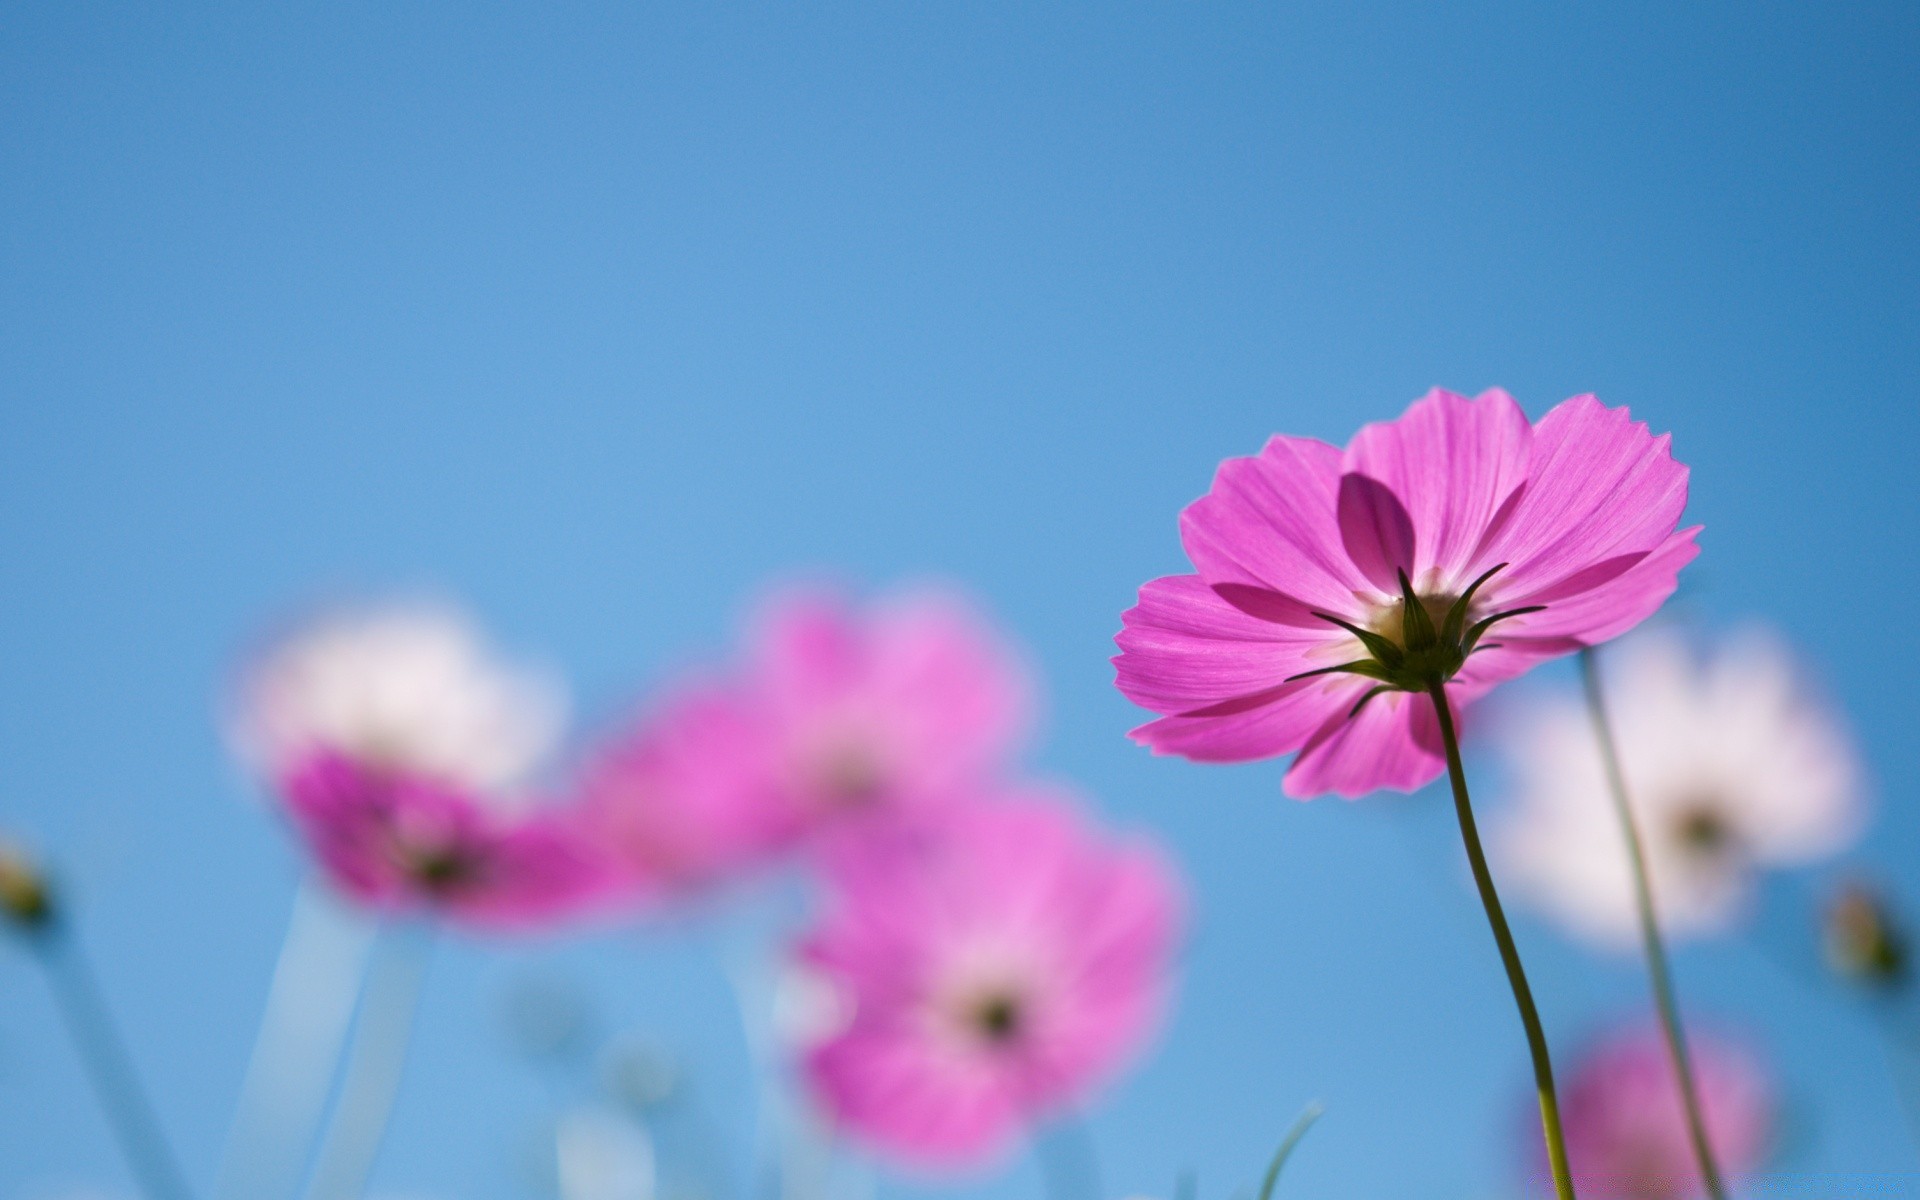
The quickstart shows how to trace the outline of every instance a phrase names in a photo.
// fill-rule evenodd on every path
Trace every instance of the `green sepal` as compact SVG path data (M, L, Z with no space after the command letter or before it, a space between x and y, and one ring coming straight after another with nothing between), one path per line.
M1337 673L1346 673L1355 674L1389 683L1393 680L1388 669L1377 661L1367 659L1311 670L1287 677L1283 682L1291 682L1302 679Z
M1505 568L1509 564L1502 562L1490 568L1474 580L1450 608L1445 619L1441 640L1445 645L1459 645L1467 624L1466 619L1472 602L1478 590L1494 575Z
M1390 684L1382 683L1370 689L1353 705L1347 716L1348 721L1357 717L1370 701L1383 692L1398 690Z
M1533 605L1500 612L1483 619L1470 628L1462 645L1463 654L1471 654L1482 636L1496 622L1514 617L1544 610L1548 606L1542 605Z
M1406 651L1410 654L1416 654L1434 647L1437 643L1438 637L1430 615L1413 590L1405 570L1398 570L1398 577L1402 599L1402 633Z
M1406 652L1389 638L1330 614L1316 612L1312 615L1336 625L1352 634L1361 641L1373 658L1391 668L1398 668L1404 661Z

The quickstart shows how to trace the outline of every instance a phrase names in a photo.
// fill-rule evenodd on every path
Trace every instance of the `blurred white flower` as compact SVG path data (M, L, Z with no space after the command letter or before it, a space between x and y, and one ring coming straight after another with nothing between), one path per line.
M259 771L276 777L316 750L324 749L485 790L504 789L522 780L554 746L565 723L564 689L550 673L500 661L465 614L437 603L404 602L332 611L299 628L267 650L244 674L229 727L237 750Z
M1864 819L1861 772L1850 740L1835 715L1819 704L1778 639L1752 630L1721 642L1710 658L1699 656L1677 633L1656 630L1627 640L1601 658L1602 675L1630 796L1643 840L1661 926L1669 935L1705 934L1726 929L1747 910L1760 869L1809 863L1839 851L1859 832ZM1578 696L1540 702L1506 732L1518 800L1495 828L1495 850L1516 890L1584 936L1624 949L1636 944L1637 924L1631 872L1589 716Z

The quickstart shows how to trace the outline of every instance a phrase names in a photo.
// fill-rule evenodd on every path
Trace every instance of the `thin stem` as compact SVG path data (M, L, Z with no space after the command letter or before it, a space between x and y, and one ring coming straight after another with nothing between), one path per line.
M1322 1104L1315 1100L1306 1107L1283 1139L1276 1152L1263 1179L1257 1200L1270 1200L1282 1171L1295 1149L1324 1111Z
M1632 871L1638 921L1654 999L1681 1092L1690 1139L1710 1200L1726 1200L1727 1194L1707 1134L1666 951L1661 937L1644 847L1632 809L1620 757L1606 709L1594 650L1585 648L1578 654L1586 699L1615 811L1625 840Z
M45 970L59 1010L132 1171L150 1200L189 1200L192 1193L164 1135L86 959L74 935L57 917L53 924L32 933L30 940Z
M316 879L307 879L297 894L230 1130L213 1200L285 1200L295 1193L308 1164L313 1139L333 1083L338 1057L364 979L372 927L357 915L342 913Z
M1439 725L1459 824L1467 857L1519 1010L1531 1057L1546 1146L1558 1200L1575 1200L1576 1195L1568 1161L1546 1038L1512 934L1499 900L1474 819L1452 714L1442 683L1435 680L1428 688Z
M375 1162L399 1088L425 970L427 945L425 931L408 931L417 935L397 944L388 930L366 984L333 1118L306 1194L308 1200L360 1200Z

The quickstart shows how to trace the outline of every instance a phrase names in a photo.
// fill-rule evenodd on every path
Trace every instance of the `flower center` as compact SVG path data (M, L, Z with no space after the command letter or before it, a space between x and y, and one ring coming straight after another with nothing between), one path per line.
M816 757L810 772L814 785L824 797L836 807L854 809L867 807L882 797L888 789L889 774L880 757L862 739L848 738L832 744Z
M389 859L407 879L421 890L432 895L445 896L471 887L482 875L484 868L482 857L475 847L462 844L457 837L419 830L388 829L386 851Z
M1672 821L1672 832L1679 844L1690 853L1702 858L1716 858L1735 850L1738 840L1736 830L1726 817L1723 804L1709 797L1691 801L1681 806Z
M988 1044L997 1046L1012 1042L1022 1034L1024 1022L1023 1006L1019 998L1009 992L994 992L978 998L968 1015L970 1027Z
M1338 673L1357 675L1377 681L1355 704L1348 717L1356 716L1374 697L1385 691L1425 692L1452 679L1476 650L1495 648L1496 644L1480 642L1484 634L1498 621L1541 610L1541 605L1519 607L1470 621L1475 596L1483 584L1506 565L1501 563L1482 574L1458 596L1416 594L1404 570L1399 573L1400 600L1377 608L1366 627L1327 613L1313 614L1353 634L1367 655L1349 662L1293 675L1288 681Z

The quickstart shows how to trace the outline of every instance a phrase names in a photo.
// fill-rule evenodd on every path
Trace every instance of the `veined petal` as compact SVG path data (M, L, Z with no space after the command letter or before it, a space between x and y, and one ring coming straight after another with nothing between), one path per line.
M1162 754L1174 754L1201 762L1244 762L1277 756L1297 750L1331 721L1343 719L1373 682L1348 675L1333 679L1309 679L1281 685L1237 710L1169 715L1132 730L1129 738Z
M1437 777L1445 767L1436 719L1429 698L1415 693L1391 692L1379 696L1350 719L1344 708L1325 724L1303 748L1284 778L1283 788L1288 796L1304 799L1331 792L1351 800L1381 790L1412 792Z
M1310 608L1344 611L1351 609L1355 592L1371 589L1347 558L1336 517L1342 451L1314 439L1274 436L1257 457L1229 459L1220 466L1209 493L1189 506L1181 515L1182 541L1199 574L1210 584L1250 584L1288 596Z
M1463 572L1504 503L1527 479L1533 435L1525 415L1508 394L1496 388L1472 400L1437 388L1414 403L1399 420L1369 424L1356 435L1344 457L1344 470L1380 482L1398 498L1408 517L1415 554L1400 564L1417 580L1435 567L1447 577ZM1393 578L1389 572L1385 585L1391 589Z
M1613 639L1649 617L1669 598L1678 585L1677 573L1699 553L1695 539L1701 528L1697 526L1670 535L1660 546L1623 573L1578 594L1557 598L1543 610L1500 623L1488 635L1488 639L1511 647L1531 644L1543 649L1548 657ZM1515 605L1536 602L1530 597L1513 597Z
M1309 657L1309 652L1341 637L1339 631L1321 621L1318 630L1279 624L1256 617L1222 598L1197 575L1158 578L1142 587L1138 604L1123 615L1123 630L1115 639L1122 652L1114 659L1119 690L1138 705L1163 714L1176 714L1272 689L1291 676L1337 660Z
M1522 594L1542 591L1568 577L1624 555L1655 550L1671 535L1687 502L1688 469L1671 457L1669 435L1653 436L1644 422L1634 422L1626 408L1609 409L1589 394L1560 403L1535 426L1527 484L1511 514L1475 557L1476 564L1510 563L1497 582L1502 604Z
M1400 573L1415 570L1416 538L1413 523L1402 502L1387 485L1359 473L1343 475L1338 490L1337 513L1343 547L1354 566L1379 591L1390 594L1397 592Z

